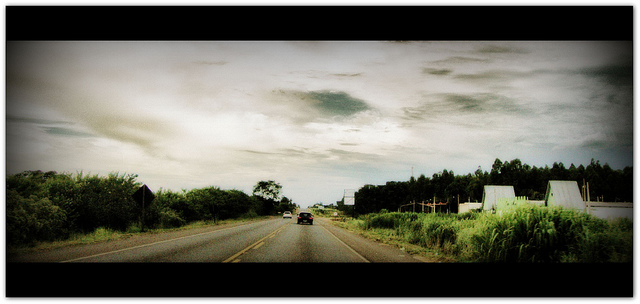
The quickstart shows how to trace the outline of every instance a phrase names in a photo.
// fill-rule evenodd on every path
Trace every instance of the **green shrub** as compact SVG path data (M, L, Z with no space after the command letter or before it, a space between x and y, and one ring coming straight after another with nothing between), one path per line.
M494 262L633 262L633 221L626 219L611 221L603 220L579 211L557 207L547 207L524 204L513 208L509 212L452 214L434 213L425 214L411 213L390 213L368 214L361 217L362 229L386 229L406 242L441 251L456 256L463 261Z
M577 238L575 243L565 257L566 261L573 261L594 263L599 262L633 262L633 225L631 220L625 218L621 218L608 223L605 221L605 228L598 225L587 225L582 233Z
M38 241L52 241L56 239L68 236L68 232L65 228L66 214L60 207L56 206L47 198L40 198L33 196L25 198L20 195L14 189L7 192L7 213L6 217L7 223L7 241L8 245L32 244Z
M76 225L81 231L90 232L99 227L124 231L128 228L130 224L139 221L141 209L131 196L138 188L140 184L134 181L137 175L123 175L121 176L116 173L111 173L107 177L91 176L84 176L80 173L76 178L76 182L75 209L77 213Z
M627 236L612 227L609 222L578 211L556 207L546 207L527 205L516 208L512 211L485 217L486 225L482 232L472 237L472 241L474 248L475 258L480 261L491 262L549 262L578 261L582 262L609 261L620 252L626 252L632 248L626 244L626 239L631 240L631 235ZM619 248L615 248L614 244L620 244Z
M418 213L410 213L392 212L390 213L371 213L363 216L364 224L367 229L376 228L380 228L395 229L409 222L414 221L418 219Z
M159 212L159 225L163 228L173 228L182 226L186 224L185 220L181 218L177 212L171 209L166 209Z
M410 212L406 213L394 212L390 213L369 214L363 217L365 229L379 228L388 229L395 229L397 234L401 236L406 241L412 244L417 244L426 247L448 248L454 251L461 223L465 221L458 218L464 218L454 214L443 214L439 213L423 214Z
M94 234L100 227L102 231L125 231L136 232L145 228L169 228L178 227L193 222L242 217L254 217L263 212L264 204L254 196L250 196L239 190L222 190L217 187L209 187L178 192L166 191L161 189L155 193L156 197L152 203L145 206L143 218L141 207L131 196L142 185L136 181L137 175L112 173L105 176L77 174L59 174L54 171L26 171L21 173L7 176L7 236L9 245L29 245L39 241L67 238L71 235ZM283 208L289 208L293 204L289 200L281 204ZM144 228L140 225L144 218Z
M445 218L444 219L434 220L426 220L427 225L423 225L422 234L422 242L426 244L427 246L432 245L430 246L444 247L446 243L455 244L457 239L458 228L457 221Z

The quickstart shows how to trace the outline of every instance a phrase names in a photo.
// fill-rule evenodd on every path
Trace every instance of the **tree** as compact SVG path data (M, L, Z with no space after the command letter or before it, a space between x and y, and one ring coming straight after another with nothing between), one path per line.
M267 181L261 181L256 184L253 189L253 196L257 198L260 203L260 207L258 213L264 215L275 214L277 206L279 205L280 197L280 191L283 187L279 184L272 180Z
M253 195L260 197L267 200L279 201L280 192L283 187L279 184L272 180L267 181L261 181L256 184L253 189Z
M496 158L493 165L492 164L492 169L490 173L490 183L496 185L501 185L502 183L502 177L501 173L503 164L501 160L497 158Z
M277 211L280 212L288 211L292 211L296 208L294 203L288 198L285 196L283 196L277 208Z

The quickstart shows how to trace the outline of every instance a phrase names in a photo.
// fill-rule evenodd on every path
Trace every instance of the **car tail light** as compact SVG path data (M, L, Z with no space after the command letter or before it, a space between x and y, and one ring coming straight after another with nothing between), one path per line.
M309 217L310 220L314 219L312 218L314 217Z

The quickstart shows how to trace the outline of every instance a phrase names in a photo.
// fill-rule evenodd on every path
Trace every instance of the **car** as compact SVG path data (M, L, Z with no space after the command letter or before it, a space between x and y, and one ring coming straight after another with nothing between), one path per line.
M311 225L313 225L313 216L311 213L307 212L301 212L298 214L297 223L297 224L308 223Z
M283 214L283 219L286 218L292 218L292 213L289 211L285 211Z

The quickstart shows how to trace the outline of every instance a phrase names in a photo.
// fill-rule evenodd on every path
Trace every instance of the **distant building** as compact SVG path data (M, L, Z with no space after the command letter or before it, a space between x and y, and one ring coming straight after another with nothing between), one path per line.
M472 210L475 210L482 209L482 203L473 203L469 202L467 203L463 203L459 204L458 209L458 213L463 213L468 212Z
M488 211L497 208L498 202L507 199L515 199L515 192L513 186L503 186L489 185L485 185L483 195L483 210Z
M580 193L580 189L576 181L568 181L552 180L549 181L545 197L546 206L560 206L564 208L573 208L585 212L585 203Z

